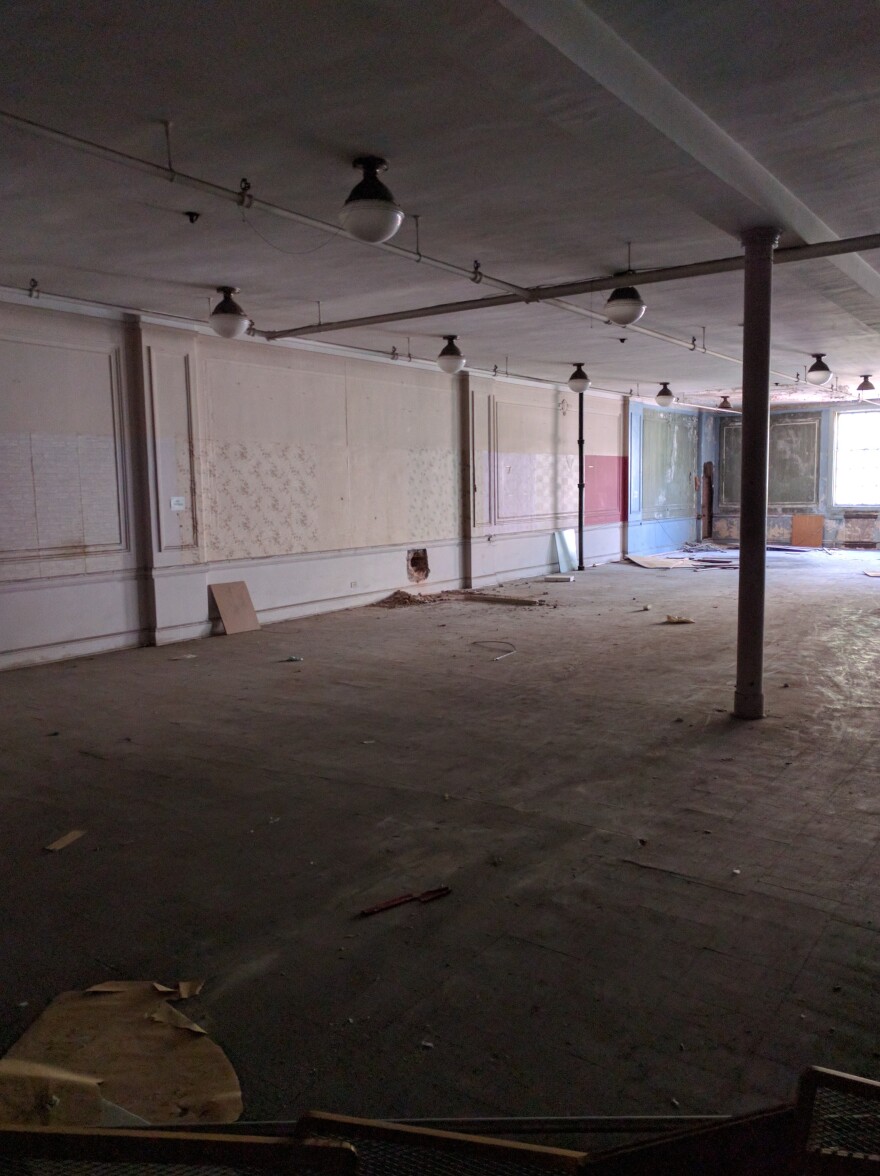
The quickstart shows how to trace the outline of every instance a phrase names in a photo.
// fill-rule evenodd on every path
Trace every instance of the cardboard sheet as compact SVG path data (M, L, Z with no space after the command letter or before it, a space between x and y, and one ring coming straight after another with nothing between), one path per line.
M792 518L791 535L792 546L822 547L824 540L824 516L820 515L794 514Z
M245 581L236 581L209 585L209 590L227 635L235 634L260 629L260 625Z
M102 1102L99 1085L95 1078L73 1073L60 1068L23 1060L4 1058L0 1060L0 1123L33 1126L87 1126L100 1124L102 1118Z
M6 1054L6 1060L32 1062L98 1078L102 1097L153 1123L234 1122L242 1112L242 1098L238 1079L227 1057L208 1035L168 1001L151 981L110 981L86 991L64 992L56 998ZM180 999L181 984L168 997Z

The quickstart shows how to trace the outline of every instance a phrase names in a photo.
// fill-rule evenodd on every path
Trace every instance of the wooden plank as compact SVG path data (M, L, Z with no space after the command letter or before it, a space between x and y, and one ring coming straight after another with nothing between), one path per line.
M795 546L822 547L824 543L824 515L815 515L797 514L792 516L791 544Z
M469 592L464 592L460 598L466 601L493 604L521 606L534 606L538 605L539 601L535 599L523 597L518 597L507 595L492 595Z
M46 851L53 852L57 852L65 848L86 834L84 830L73 830L44 847Z
M244 581L209 584L209 590L217 609L227 635L251 631L260 629L260 624L253 606L247 586Z

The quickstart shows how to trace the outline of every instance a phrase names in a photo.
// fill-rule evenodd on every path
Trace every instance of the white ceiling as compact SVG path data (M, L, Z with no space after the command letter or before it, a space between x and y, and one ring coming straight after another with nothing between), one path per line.
M405 0L220 0L187 4L177 0L7 0L0 10L6 69L0 106L11 113L158 163L166 161L162 119L171 119L175 168L231 189L246 175L256 197L331 222L357 177L349 161L364 150L388 156L387 182L406 213L420 215L422 251L468 269L476 257L487 273L524 286L609 274L624 267L629 240L636 269L678 264L738 253L738 231L752 224L778 223L785 243L880 231L875 197L880 176L880 21L875 1L646 0ZM219 283L241 286L241 301L261 329L281 329L315 321L317 300L327 321L492 294L485 286L281 219L102 161L5 125L0 130L6 164L0 177L0 284L24 288L34 276L44 291L204 320ZM597 386L651 393L661 379L690 399L741 383L738 365L542 305L499 308L325 335L327 341L426 357L436 354L442 333L455 332L473 365L564 381L571 360L584 360ZM880 253L857 259L792 264L775 271L773 365L782 386L821 349L844 386L854 389L862 372L880 373ZM645 326L690 341L736 357L741 351L741 274L645 287ZM411 214L395 241L414 247ZM571 300L600 311L606 294ZM194 226L182 214L189 208L202 214Z

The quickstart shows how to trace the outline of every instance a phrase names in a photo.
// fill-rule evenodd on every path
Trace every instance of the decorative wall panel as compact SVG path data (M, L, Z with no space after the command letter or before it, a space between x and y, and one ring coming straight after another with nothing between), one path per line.
M0 560L15 561L127 550L128 543L125 506L125 470L118 352L90 350L0 338L0 472L4 496L0 513Z

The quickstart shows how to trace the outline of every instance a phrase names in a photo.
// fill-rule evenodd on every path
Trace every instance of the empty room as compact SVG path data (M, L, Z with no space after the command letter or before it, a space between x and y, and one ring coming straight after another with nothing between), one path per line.
M162 1146L245 1146L244 1124L262 1124L290 1170L312 1171L303 1140L326 1135L325 1167L376 1163L365 1142L410 1131L426 1150L468 1135L474 1164L592 1165L602 1172L801 1172L880 1151L880 930L880 134L880 19L875 3L654 0L209 0L20 0L4 5L0 251L0 879L0 1156L116 1160L146 1126L163 1127ZM832 1129L822 1117L834 1098L863 1109ZM72 1131L98 1151L59 1152Z

